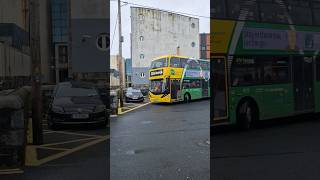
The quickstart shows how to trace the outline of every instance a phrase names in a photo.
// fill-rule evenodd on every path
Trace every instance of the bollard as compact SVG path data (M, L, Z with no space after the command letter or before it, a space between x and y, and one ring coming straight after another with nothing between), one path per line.
M26 128L27 120L30 115L30 97L31 87L24 87L17 90L12 90L0 93L0 169L12 168L16 168L23 167L25 163L26 132Z
M9 95L7 96L0 96L0 169L7 168L24 166L25 148L25 120L24 105L23 101L19 96L13 95Z

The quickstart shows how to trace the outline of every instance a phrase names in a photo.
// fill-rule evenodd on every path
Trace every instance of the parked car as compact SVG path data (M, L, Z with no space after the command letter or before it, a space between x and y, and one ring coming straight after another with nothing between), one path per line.
M142 102L144 101L144 97L141 91L142 90L132 88L132 87L128 88L127 87L125 94L125 101L128 102Z
M143 95L144 96L148 96L149 94L149 88L142 88L141 91Z
M68 82L59 83L54 90L48 112L48 125L50 129L56 129L59 125L82 124L101 124L105 126L108 120L108 115L106 107L102 100L98 91L94 86L94 85L90 83L72 81Z

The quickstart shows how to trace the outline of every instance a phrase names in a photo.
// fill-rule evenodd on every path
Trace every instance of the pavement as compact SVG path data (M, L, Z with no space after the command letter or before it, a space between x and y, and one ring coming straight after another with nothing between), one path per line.
M309 116L303 116L294 119L276 120L261 124L258 128L247 131L241 131L234 128L219 130L211 138L212 142L211 171L213 180L276 180L313 180L320 179L320 145L319 141L320 133L320 118Z
M209 153L210 142L209 137L209 100L202 100L186 104L184 103L168 104L149 104L135 110L111 119L111 152L110 156L111 170L111 179L114 180L155 180L160 179L171 180L208 180L210 172Z

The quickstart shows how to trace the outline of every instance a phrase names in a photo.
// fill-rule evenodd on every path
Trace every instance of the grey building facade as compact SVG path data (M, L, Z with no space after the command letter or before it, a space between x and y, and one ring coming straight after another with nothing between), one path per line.
M148 72L152 59L153 59L159 56L168 55L173 55L177 54L177 50L179 47L179 55L188 56L196 58L199 58L199 19L165 11L161 10L138 7L131 7L131 47L132 69L133 73L132 78L132 82L134 86L148 85Z

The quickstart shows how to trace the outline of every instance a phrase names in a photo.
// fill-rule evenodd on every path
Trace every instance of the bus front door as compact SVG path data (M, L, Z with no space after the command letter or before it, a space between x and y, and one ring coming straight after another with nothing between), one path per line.
M228 117L227 100L228 96L227 91L228 91L227 86L228 88L227 83L226 58L224 57L213 57L210 64L211 68L210 67L211 71L210 86L213 87L209 90L213 91L211 93L211 115L210 113L211 119L211 123L212 125L226 122Z
M173 100L177 100L178 98L178 94L180 91L180 80L171 80L171 99Z
M299 113L300 112L309 112L314 110L314 104L315 106L314 97L314 64L313 57L294 57L293 60L293 65L294 75L293 73L294 79L294 96L295 112Z

